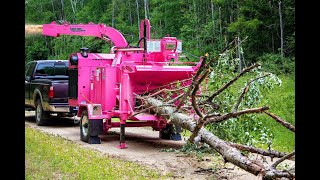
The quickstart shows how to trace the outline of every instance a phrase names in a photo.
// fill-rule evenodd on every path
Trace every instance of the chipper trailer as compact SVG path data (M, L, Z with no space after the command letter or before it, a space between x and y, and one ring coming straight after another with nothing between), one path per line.
M81 48L79 52L70 54L68 71L69 75L68 99L69 105L78 107L77 117L80 117L80 139L90 144L97 144L101 143L99 135L106 133L110 128L120 127L120 143L119 148L126 148L125 137L125 127L137 127L148 126L153 128L153 130L160 131L160 137L168 137L168 129L169 125L166 120L158 116L146 113L147 112L139 113L138 107L141 105L136 95L144 95L151 91L163 88L170 89L175 82L180 82L179 85L190 85L191 81L190 79L196 72L199 68L202 61L200 58L198 62L179 62L179 55L182 51L182 42L175 37L164 37L161 39L150 39L150 23L148 19L143 19L140 24L140 28L139 41L136 46L129 45L123 35L117 30L104 24L96 24L92 23L84 24L71 24L67 23L59 24L54 21L52 23L43 25L43 35L57 37L61 35L90 36L97 37L112 43L112 47L109 53L91 53L88 48Z

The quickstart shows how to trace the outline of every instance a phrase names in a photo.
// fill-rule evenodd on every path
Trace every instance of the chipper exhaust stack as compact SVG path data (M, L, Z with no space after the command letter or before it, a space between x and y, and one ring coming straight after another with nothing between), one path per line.
M126 148L125 139L125 127L133 127L150 126L155 130L160 132L161 137L166 137L162 134L167 127L167 121L155 115L138 113L139 102L135 95L142 95L156 89L165 87L167 90L176 82L186 80L179 84L188 86L191 82L189 79L193 76L199 67L201 62L195 63L187 63L179 62L179 57L182 47L182 42L175 37L164 37L161 39L150 39L150 24L148 18L140 22L140 39L137 46L129 46L126 40L118 30L103 24L57 24L54 22L43 25L43 35L57 37L61 35L93 36L112 42L114 46L111 48L110 53L89 53L89 48L81 48L80 52L71 54L69 58L69 86L68 93L70 106L78 106L78 112L77 116L81 117L80 122L80 132L81 140L91 144L96 143L100 143L99 135L114 127L120 127L120 143L119 148Z

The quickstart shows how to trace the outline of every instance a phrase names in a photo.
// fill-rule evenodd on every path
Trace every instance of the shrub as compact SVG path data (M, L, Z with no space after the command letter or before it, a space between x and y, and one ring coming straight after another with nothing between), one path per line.
M281 55L279 54L266 53L258 58L258 63L260 63L265 70L276 74L278 75L283 74L294 74L295 72L295 59L293 56L292 58L286 57L281 57Z

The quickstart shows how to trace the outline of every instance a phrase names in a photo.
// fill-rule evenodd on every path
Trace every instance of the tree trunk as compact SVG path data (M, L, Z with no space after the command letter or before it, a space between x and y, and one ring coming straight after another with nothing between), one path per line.
M138 23L137 21L139 30L140 32L140 23L139 10L139 4L138 0L136 0L136 5L137 15L137 19Z
M211 0L211 7L212 21L212 25L213 23L212 28L212 36L213 38L215 35L215 30L214 15L214 5L213 0ZM212 37L212 44L213 48L214 48L214 42Z
M115 17L115 0L113 0L112 3L112 27L116 26L115 25L114 23L115 19L114 21Z
M65 19L64 8L64 0L61 0L61 20L67 20Z
M240 39L239 35L240 37L240 32L238 31L237 43L238 45L237 49L238 51L239 65L239 73L240 73L242 69L241 58L240 43Z
M281 51L281 57L284 57L284 53L283 50L284 46L283 35L283 21L282 17L281 4L282 4L280 0L279 3L279 11L280 25L280 34L281 38L280 36L281 40L281 49L280 47Z
M220 31L220 39L219 37L220 41L220 47L224 47L223 46L222 39L222 27L221 12L221 6L219 6L219 23L220 29L219 27ZM219 48L221 49L223 48Z
M56 20L57 18L56 13L55 12L53 0L51 1L52 3L52 12L54 13Z
M145 19L147 19L147 0L144 0L144 7L145 15Z

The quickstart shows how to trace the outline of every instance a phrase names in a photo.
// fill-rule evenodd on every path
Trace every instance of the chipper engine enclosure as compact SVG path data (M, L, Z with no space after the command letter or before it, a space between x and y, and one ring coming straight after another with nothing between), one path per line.
M94 36L111 42L114 44L109 53L90 53L88 48L81 48L80 52L71 54L69 60L69 86L68 91L69 101L69 105L78 107L77 117L81 117L80 122L80 132L81 140L91 144L101 142L98 136L115 127L120 127L120 143L119 148L126 148L125 137L125 127L136 127L149 126L158 131L162 131L167 125L166 120L158 116L145 113L138 113L140 104L136 97L138 95L144 95L153 90L164 88L169 89L176 85L174 82L180 81L179 85L188 86L191 82L190 78L192 77L200 66L201 62L179 62L179 55L182 51L182 42L175 37L164 37L161 39L150 39L150 23L148 19L140 21L140 39L137 46L130 46L122 34L117 30L104 24L96 24L92 23L84 24L57 24L54 22L43 25L43 35L57 37L62 35Z

